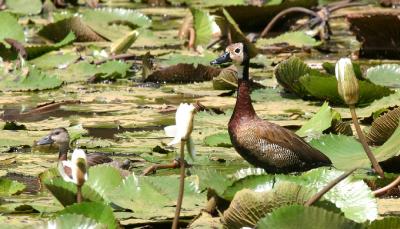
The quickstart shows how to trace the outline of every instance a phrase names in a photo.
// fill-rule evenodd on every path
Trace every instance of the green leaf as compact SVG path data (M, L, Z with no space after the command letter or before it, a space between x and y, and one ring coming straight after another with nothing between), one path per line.
M50 229L57 228L65 229L70 228L81 228L100 229L107 229L106 225L103 225L97 222L94 219L88 218L82 215L74 214L63 214L47 222L45 229L46 228Z
M124 78L127 76L127 72L129 69L131 65L127 63L120 61L109 61L102 64L96 68L96 74L94 74L95 77L99 79L111 79Z
M210 135L204 138L204 143L206 146L215 147L232 147L232 144L228 133L226 132L221 132L223 133L218 133Z
M301 137L311 136L317 136L321 134L322 134L322 132L330 127L335 114L336 113L332 112L332 108L329 106L327 102L325 102L316 114L301 127L297 132L295 133Z
M355 138L347 136L339 135L325 135L317 139L315 139L310 142L311 145L319 150L330 158L333 164L336 168L341 169L347 170L356 167L365 168L369 168L371 164L362 147L362 146ZM382 146L372 149L375 156L378 161L384 161L395 156L400 155L400 145L398 144L400 137L400 127L398 127L392 135Z
M25 188L26 186L23 184L17 181L7 179L3 178L0 178L0 196L8 196L22 192Z
M259 221L256 228L268 228L291 229L305 228L310 229L318 229L322 228L329 229L335 229L350 228L355 229L360 228L364 228L362 224L357 224L357 223L346 218L341 214L331 212L322 208L312 206L308 207L303 206L299 205L292 205L288 206L285 206L275 210L270 214Z
M217 54L210 52L204 52L203 54L199 55L190 54L170 53L166 55L160 56L160 64L165 65L173 65L185 63L186 64L192 64L195 68L200 64L208 66L210 62L211 61L217 58Z
M103 8L99 9L91 9L83 11L83 21L92 29L97 33L106 38L113 41L122 37L133 29L139 27L148 28L151 24L151 20L145 15L139 12L130 9L116 8Z
M175 210L176 199L178 194L178 177L165 176L149 177L130 175L124 179L120 186L115 189L109 196L113 203L121 207L132 210L135 218L141 218L148 219L162 217L172 218L174 214ZM198 214L196 212L201 209L204 202L204 195L198 193L190 188L189 182L185 180L185 188L182 209L186 209L181 213L186 214Z
M254 227L260 219L275 209L285 205L298 204L302 204L311 197L310 189L291 182L280 182L271 190L266 192L264 191L255 191L247 189L242 189L241 191L237 192L228 209L223 214L222 221L225 227L226 228L239 229L243 227Z
M368 227L370 229L395 229L400 228L400 217L385 217L385 218L378 220L373 221Z
M4 42L4 39L7 38L16 40L20 42L23 42L25 37L24 34L22 26L19 25L17 20L14 16L9 13L0 11L0 31L1 29L0 38L0 43L2 42L6 47L10 47L9 43Z
M76 61L80 58L79 54L73 51L60 51L62 52L57 51L53 51L31 60L30 63L41 69L48 69L59 68L63 69Z
M390 87L400 87L400 65L398 64L385 64L381 65L369 68L366 72L366 78L370 80L372 82L379 85Z
M41 12L42 8L42 1L40 0L6 0L6 2L7 10L13 13L20 14L32 15L33 14L38 14Z
M265 38L259 39L257 40L256 45L259 47L265 46L269 46L275 44L286 43L290 45L291 46L300 47L300 48L305 46L308 47L312 47L317 46L321 44L321 42L306 34L305 32L301 31L296 31L294 32L287 32L276 37L272 38L264 39Z
M62 179L63 178L58 177L50 180L47 180L44 182L45 186L60 203L64 206L72 205L72 204L76 203L76 198L77 188L75 184L71 182L67 182ZM100 195L100 194L95 191L88 185L84 184L82 188L82 194L84 201L101 202L103 201L103 199Z
M43 54L54 50L58 50L58 49L67 45L73 42L76 38L75 34L73 32L69 32L67 36L65 38L58 42L54 44L39 44L41 45L35 44L29 44L25 45L25 49L28 55L28 59L32 59L37 57Z
M226 188L222 195L223 198L227 200L232 200L236 193L241 190L245 188L249 189L254 190L258 192L264 191L272 189L273 185L274 175L270 174L265 174L267 175L258 175L247 176L247 177L234 182L232 185Z
M29 67L29 72L27 76L22 76L23 73L20 71L16 71L11 74L7 74L6 76L2 76L3 79L0 82L0 90L5 91L32 91L49 89L53 89L62 86L62 81L55 76L50 76L46 74L38 69L34 67Z
M122 181L122 177L119 171L115 168L111 166L107 165L98 165L89 168L89 178L86 183L84 184L89 186L101 196L106 200L108 200L108 193L111 193L114 189L120 185Z
M303 98L307 96L308 93L305 87L299 81L300 77L310 72L312 70L302 61L296 57L292 57L280 63L275 69L274 73L277 80L279 84L289 91Z
M108 229L113 229L118 227L116 220L114 216L112 208L109 206L99 202L83 202L79 204L74 204L67 207L61 211L57 213L57 216L61 216L67 214L73 214L82 215L86 217L94 220L97 222L107 226Z
M199 188L201 191L206 189L207 188L214 190L217 194L221 196L228 186L232 185L233 181L232 179L231 179L225 174L221 171L212 168L208 168L204 170L196 169L192 172L197 175L198 179L198 183ZM196 187L197 184L192 184Z
M212 38L213 32L213 28L214 26L218 26L215 21L215 16L211 16L208 11L200 9L192 8L191 7L191 12L193 16L193 25L195 32L195 45L205 45L209 44Z
M324 100L328 100L336 104L343 104L343 100L338 93L337 88L337 82L335 77L331 76L318 76L311 73L300 77L300 82L312 96L318 99ZM367 105L375 100L389 95L393 93L390 89L382 86L376 85L372 83L365 81L359 81L359 100L357 104L359 106L363 106Z

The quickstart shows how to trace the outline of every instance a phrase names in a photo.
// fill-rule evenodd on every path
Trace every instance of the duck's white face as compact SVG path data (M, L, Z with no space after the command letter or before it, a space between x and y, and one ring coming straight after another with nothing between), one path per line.
M229 53L230 58L235 65L241 65L244 59L243 44L241 43L235 43L228 46L225 51Z

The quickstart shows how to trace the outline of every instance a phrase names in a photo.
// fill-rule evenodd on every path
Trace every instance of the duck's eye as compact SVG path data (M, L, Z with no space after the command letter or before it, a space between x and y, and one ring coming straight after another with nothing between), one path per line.
M53 134L58 135L60 134L60 132L56 132Z
M237 52L237 54L240 53L240 49L238 48L234 50L236 54Z

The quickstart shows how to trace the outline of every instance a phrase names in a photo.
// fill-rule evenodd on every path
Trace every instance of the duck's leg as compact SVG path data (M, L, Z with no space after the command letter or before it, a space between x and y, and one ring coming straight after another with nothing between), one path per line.
M173 169L180 168L180 160L178 157L177 159L173 159L175 160L170 164L156 164L149 167L143 170L142 175L144 176L155 173L157 170L162 169ZM184 161L185 165L186 168L190 167L190 166L185 159Z

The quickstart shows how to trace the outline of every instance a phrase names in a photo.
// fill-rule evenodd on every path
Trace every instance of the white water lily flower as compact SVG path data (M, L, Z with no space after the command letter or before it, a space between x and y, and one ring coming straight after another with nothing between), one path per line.
M338 84L338 92L345 102L349 105L353 105L357 103L358 102L359 94L359 87L357 78L356 78L352 63L350 59L348 58L341 58L336 64L335 69L335 73Z
M61 161L58 165L58 169L60 173L64 180L68 182L72 182L81 187L88 178L87 169L87 164L86 153L81 149L75 149L72 154L72 156L71 160L69 160Z
M193 123L195 108L192 104L181 103L178 108L176 112L175 121L176 119L176 125L164 127L165 132L168 137L175 137L168 145L174 145L180 143L182 140L186 142L186 145L190 156L193 158L195 155L194 143L190 135L191 135L193 128Z

